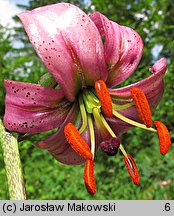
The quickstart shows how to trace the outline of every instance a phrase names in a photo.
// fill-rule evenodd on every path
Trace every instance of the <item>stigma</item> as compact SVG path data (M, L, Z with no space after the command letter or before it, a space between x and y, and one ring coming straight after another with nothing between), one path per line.
M65 136L67 141L77 154L84 158L85 162L84 173L83 177L87 191L91 194L95 194L96 190L94 163L97 143L98 143L95 132L94 127L96 127L100 134L102 138L102 142L100 144L100 149L108 155L113 156L119 153L123 154L123 160L127 169L129 175L135 185L140 185L140 178L137 166L132 156L128 153L126 151L120 139L107 122L107 118L117 118L131 125L132 126L141 128L150 132L157 133L159 140L159 146L160 152L163 156L170 150L171 142L170 135L166 126L162 122L158 121L154 121L155 128L153 128L153 124L151 112L149 103L147 98L144 92L139 88L134 87L130 89L130 99L128 103L123 105L118 104L114 103L107 87L104 81L99 80L95 82L94 88L88 88L84 89L78 96L78 98L81 122L80 127L76 128L74 124L70 122L65 126L64 131ZM122 115L120 111L126 109L131 106L135 108L140 119L138 122L123 115ZM90 142L88 143L83 139L82 134L85 129L88 129L90 137Z

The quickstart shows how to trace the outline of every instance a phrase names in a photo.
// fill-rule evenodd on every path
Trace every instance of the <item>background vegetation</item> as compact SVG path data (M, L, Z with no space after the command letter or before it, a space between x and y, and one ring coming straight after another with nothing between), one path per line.
M27 196L28 199L174 199L174 147L172 146L170 152L164 157L160 156L158 146L157 136L138 129L134 129L121 136L122 142L130 154L132 154L139 168L141 177L141 183L138 187L133 185L128 175L121 156L113 157L108 157L99 151L97 154L95 172L98 192L93 196L88 195L85 189L83 181L83 166L67 166L58 162L49 155L46 151L36 148L31 144L37 139L41 139L43 135L39 135L33 140L28 140L21 142L19 146L26 184ZM156 110L154 115L154 119L158 119L164 122L168 127L171 133L172 141L174 140L174 117L174 33L174 5L172 0L124 0L120 1L114 0L106 0L76 1L65 1L76 4L88 13L97 10L104 14L109 18L123 25L129 26L133 28L142 36L145 46L142 60L136 71L129 79L124 82L124 85L141 79L149 75L148 69L155 61L163 56L167 58L169 63L168 72L165 77L165 91L164 96ZM4 26L0 26L0 115L3 119L4 109L4 101L5 91L3 85L3 79L10 79L37 83L40 76L46 72L46 70L41 63L30 44L22 26L17 28L11 32ZM5 172L2 153L0 148L0 199L9 199L8 188ZM43 5L60 2L56 0L30 0L28 6L19 5L26 9L31 9ZM21 42L21 46L16 48L14 46L15 41ZM16 22L20 21L15 17Z

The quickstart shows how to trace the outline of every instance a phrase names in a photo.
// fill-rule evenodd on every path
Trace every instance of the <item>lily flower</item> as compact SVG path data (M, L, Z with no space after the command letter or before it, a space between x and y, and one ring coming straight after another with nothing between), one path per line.
M120 25L108 19L98 11L88 16L76 6L66 3L59 3L38 8L31 11L24 12L19 15L30 40L36 52L47 69L55 81L53 85L43 87L43 83L37 84L26 83L7 80L4 81L6 89L6 106L4 120L4 124L9 131L34 134L58 128L57 132L45 139L34 144L41 149L47 149L54 158L62 163L70 165L77 165L85 163L84 174L84 179L87 190L90 194L96 193L96 187L94 175L94 162L97 149L100 148L109 155L115 155L119 149L123 153L123 158L129 174L134 184L138 185L140 181L138 170L135 162L131 155L126 152L121 142L120 135L133 127L139 127L149 132L158 133L160 149L161 154L166 154L169 149L171 144L169 132L164 124L158 120L154 122L155 128L153 128L152 114L163 95L164 87L163 78L167 68L167 63L165 58L159 59L150 69L151 75L147 78L125 87L117 88L117 85L127 79L135 70L141 58L143 49L143 43L139 34L131 28Z

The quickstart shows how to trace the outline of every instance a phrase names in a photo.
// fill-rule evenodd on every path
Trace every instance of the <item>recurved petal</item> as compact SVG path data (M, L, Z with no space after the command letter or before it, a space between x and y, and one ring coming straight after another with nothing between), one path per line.
M104 49L105 59L109 69L113 67L119 60L121 52L122 37L121 34L121 27L117 23L113 22L105 17L105 16L98 12L95 12L90 15L91 20L94 22L98 29L102 38L103 36L105 39L104 45Z
M6 96L5 104L6 106L4 119L4 123L7 129L11 131L16 131L22 133L37 133L50 130L60 126L64 120L71 107L71 103L64 99L64 95L62 90L57 90L40 86L41 85L19 82L12 81L8 80L5 80Z
M163 78L165 74L167 67L167 63L165 58L161 59L155 63L150 70L152 73L152 75L145 79L131 85L124 87L116 89L109 89L110 94L112 95L113 101L117 102L118 104L118 98L121 98L121 102L122 104L126 103L129 98L131 102L131 95L130 90L132 87L136 87L141 89L145 94L147 98L150 105L151 111L153 112L158 104L163 94L164 90L164 85ZM107 119L109 123L117 134L121 134L132 128L132 126L114 117L115 118L109 118ZM120 113L129 118L136 121L141 122L139 118L139 116L135 106L133 106L121 111L120 112ZM118 96L116 97L113 96Z
M64 128L66 124L70 122L73 123L74 123L77 118L79 111L77 104L75 103L71 109L64 122L56 133L52 135L46 139L41 141L37 143L34 144L37 146L43 149L47 149L54 158L62 163L70 165L77 165L81 164L85 162L84 158L80 157L79 154L76 153L67 141L64 134ZM90 138L89 131L87 128L82 134L83 139L90 145ZM98 131L95 126L96 144L96 151L97 149L99 144L101 140L100 135Z
M72 165L76 165L80 164L84 162L84 159L81 157L72 149L70 145L67 141L64 134L64 128L67 123L72 122L72 123L76 120L79 110L77 104L75 103L71 109L65 120L59 129L56 133L50 136L46 139L34 144L40 148L47 149L53 156L56 159L62 163Z
M104 58L103 44L98 31L95 25L85 13L75 6L65 3L60 3L58 4L50 5L38 8L31 11L21 13L19 16L23 24L31 42L39 57L58 83L60 84L67 98L71 101L75 100L75 96L79 89L87 85L93 85L96 80L101 79L106 80L107 76L107 70Z
M164 88L163 78L166 72L167 68L167 62L165 58L162 58L156 62L150 69L150 70L152 73L150 76L140 81L130 85L124 87L113 89L109 89L109 92L111 96L117 96L123 98L130 98L131 96L131 94L130 89L134 87L140 88L145 94L148 99L148 100L157 101L155 100L159 101L160 100L157 98L161 98L162 94L163 94Z
M141 38L139 34L132 29L128 27L124 26L120 26L122 39L119 61L117 61L115 65L113 65L109 72L107 82L108 86L112 87L116 85L117 85L125 80L134 72L137 67L142 56L143 47L143 43ZM114 35L110 37L110 41L115 40L115 36ZM115 35L119 34L117 33L118 29L114 23L115 27L114 28L116 32Z

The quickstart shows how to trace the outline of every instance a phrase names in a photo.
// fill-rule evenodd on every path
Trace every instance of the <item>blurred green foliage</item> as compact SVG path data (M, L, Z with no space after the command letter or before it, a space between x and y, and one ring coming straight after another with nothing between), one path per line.
M95 163L95 173L97 185L97 193L93 196L88 195L85 189L83 181L83 165L79 166L67 166L58 162L49 155L47 151L41 150L33 146L33 140L22 141L19 145L26 183L27 199L174 199L174 149L172 145L170 152L164 157L159 154L157 134L150 134L139 129L134 129L121 136L122 142L126 149L134 158L140 171L141 179L141 183L138 187L133 185L126 170L121 154L116 157L109 157L105 155L100 151L97 153ZM169 64L167 73L165 77L165 92L163 97L152 118L162 120L168 127L171 133L172 141L174 140L174 120L173 116L174 112L174 16L174 5L172 0L165 1L149 0L124 0L120 1L114 0L99 0L85 1L75 1L66 1L77 5L87 12L90 13L97 10L104 14L109 18L117 22L122 25L126 25L135 29L142 37L145 45L142 59L135 73L121 85L125 85L139 80L149 75L148 69L155 61L163 56L167 58ZM3 79L9 79L30 82L37 82L40 76L46 72L46 70L36 55L27 38L23 27L19 27L10 31L6 27L0 26L0 114L3 118L4 110L4 100L5 92L3 84ZM0 199L9 199L8 189L3 161L2 152L0 148ZM19 5L26 9L30 9L47 4L59 2L52 0L30 0L28 6ZM14 44L16 41L22 43L22 46L15 48ZM40 133L36 139L40 140L44 137ZM20 21L15 17L16 22Z

